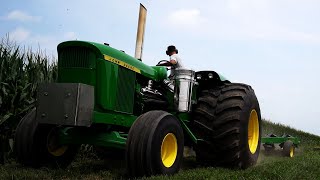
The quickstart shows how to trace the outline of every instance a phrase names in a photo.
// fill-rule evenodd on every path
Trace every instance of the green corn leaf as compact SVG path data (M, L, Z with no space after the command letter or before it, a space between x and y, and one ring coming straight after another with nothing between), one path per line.
M9 113L5 115L1 118L0 119L0 125L1 125L9 119L13 114L11 113Z

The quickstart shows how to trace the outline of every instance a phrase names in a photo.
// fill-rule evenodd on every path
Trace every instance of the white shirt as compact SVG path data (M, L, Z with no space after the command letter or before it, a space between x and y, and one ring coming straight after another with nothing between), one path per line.
M181 58L176 54L174 54L170 56L170 61L173 60L177 61L176 62L176 64L173 64L171 71L170 76L174 76L175 72L174 74L175 69L180 68L184 67L183 66L181 60Z

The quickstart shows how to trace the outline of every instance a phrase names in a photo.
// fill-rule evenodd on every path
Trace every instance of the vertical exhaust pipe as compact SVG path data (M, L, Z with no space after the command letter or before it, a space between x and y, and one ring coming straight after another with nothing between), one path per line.
M144 36L146 20L147 10L141 3L140 5L139 16L138 25L136 41L135 56L135 58L139 59L141 62L142 56L143 46Z

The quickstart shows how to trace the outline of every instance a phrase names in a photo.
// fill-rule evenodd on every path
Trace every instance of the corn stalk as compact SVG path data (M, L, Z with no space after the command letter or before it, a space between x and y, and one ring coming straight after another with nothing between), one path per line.
M39 50L33 53L32 49L28 49L22 48L15 43L9 40L8 36L1 40L0 47L0 142L0 152L9 152L11 149L8 144L8 139L13 139L15 128L23 116L34 106L36 98L36 90L39 83L44 82L54 82L57 78L57 67L55 61L54 61ZM4 162L3 153L0 157L0 162Z

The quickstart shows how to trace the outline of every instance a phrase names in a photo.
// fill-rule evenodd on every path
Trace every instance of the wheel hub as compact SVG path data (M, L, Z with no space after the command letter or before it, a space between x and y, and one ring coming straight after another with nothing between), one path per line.
M168 133L164 138L162 142L161 149L161 157L163 165L168 168L172 166L173 165L175 161L177 156L178 148L177 140L174 134L172 133Z
M47 146L48 152L54 156L61 156L65 153L68 148L68 146L64 145L65 146L60 145L58 139L57 131L56 129L52 129L49 133L47 139Z
M248 128L248 143L250 151L253 155L257 150L259 141L259 124L258 117L257 113L255 109L253 109L250 114Z
M294 147L292 145L290 148L290 157L292 158L294 155Z

